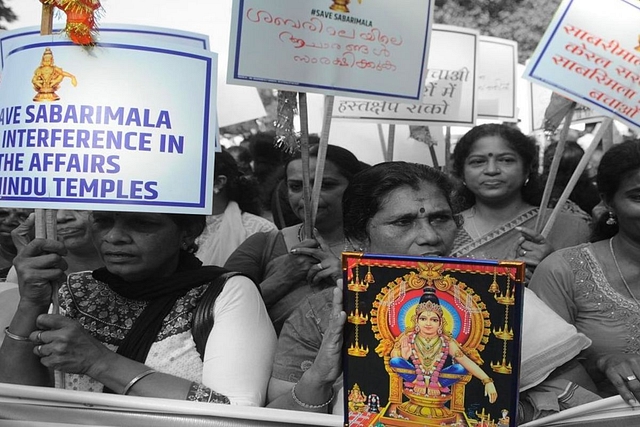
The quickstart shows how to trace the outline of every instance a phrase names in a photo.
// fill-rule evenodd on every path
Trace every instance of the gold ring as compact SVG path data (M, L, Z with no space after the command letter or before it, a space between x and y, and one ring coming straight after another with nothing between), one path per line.
M44 331L40 330L37 335L36 337L36 341L41 343L43 342L41 338L41 336L43 332Z
M321 270L323 269L323 266L321 262L319 262L319 263L315 265Z
M628 382L632 381L637 380L637 377L635 375L631 375L626 377L626 381Z
M43 357L44 356L42 352L41 351L42 345L38 345L36 348L37 355L40 357Z

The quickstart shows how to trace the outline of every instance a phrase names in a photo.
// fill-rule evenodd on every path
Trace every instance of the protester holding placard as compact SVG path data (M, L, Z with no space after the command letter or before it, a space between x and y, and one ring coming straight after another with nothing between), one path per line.
M278 333L288 317L306 296L317 293L328 287L334 286L336 277L341 277L341 267L340 256L345 247L345 242L342 227L342 195L354 174L361 170L361 164L352 152L340 147L328 145L315 226L314 236L304 236L304 223L268 233L258 233L248 238L230 257L224 268L243 273L255 280L260 286L264 300L275 328ZM304 216L302 159L299 152L285 166L290 206L302 221ZM310 147L310 170L315 170L318 153L318 146Z
M92 236L106 267L89 272L70 274L59 290L61 315L47 314L52 296L51 283L65 279L64 243L52 240L36 239L29 243L15 259L20 289L20 300L18 309L5 333L6 337L0 349L0 381L29 385L54 386L49 370L64 371L64 383L55 384L65 388L89 391L103 391L142 396L259 406L264 402L276 338L257 288L248 278L238 275L232 276L219 267L206 267L193 255L195 239L205 226L205 216L176 214L92 212ZM243 364L236 364L240 354Z
M207 223L204 231L196 240L198 247L196 255L205 265L223 265L234 250L250 236L258 232L268 232L277 228L272 222L259 216L260 212L259 188L255 179L240 172L237 163L230 153L224 150L215 156L213 215L207 216Z
M462 212L464 223L457 234L452 256L487 259L516 259L525 261L530 271L553 250L588 241L590 231L590 217L567 206L560 214L547 238L534 230L538 214L541 195L537 165L538 151L534 141L514 127L500 124L485 124L474 127L457 142L453 154L453 172L464 185L461 190L467 209Z
M552 308L562 317L592 339L593 343L585 352L585 365L595 381L601 395L620 394L627 402L636 404L640 399L640 343L638 337L640 325L640 244L638 206L640 194L640 139L615 145L604 154L598 169L597 182L606 210L597 222L591 242L558 251L541 262L531 280L530 287Z

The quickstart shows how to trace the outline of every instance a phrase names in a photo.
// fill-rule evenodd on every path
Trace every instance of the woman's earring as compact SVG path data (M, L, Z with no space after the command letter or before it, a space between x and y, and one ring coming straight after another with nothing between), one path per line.
M613 212L609 211L609 216L606 221L606 225L612 226L617 224L617 221Z
M523 186L525 186L530 182L528 181L530 180L528 176L527 179L525 181Z
M186 242L182 242L182 248L183 250L187 250L188 248L188 244Z
M219 194L220 190L214 187L213 189L213 193L215 194Z
M442 327L439 327L438 329L438 333L439 335L442 334L443 330L442 331Z

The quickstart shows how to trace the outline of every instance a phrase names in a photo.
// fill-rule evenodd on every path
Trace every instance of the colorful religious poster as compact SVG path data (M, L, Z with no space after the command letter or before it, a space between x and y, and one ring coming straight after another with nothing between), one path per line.
M376 99L393 99L403 101L421 100L422 96L433 11L433 0L415 2L407 1L370 0L354 2L347 0L277 0L234 0L233 5L229 61L227 83L303 92L312 92L330 95L347 95Z
M60 35L42 36L36 34L19 37L19 45L12 41L3 45L4 66L0 83L0 203L5 207L105 210L206 214L212 213L213 162L217 141L216 101L217 55L200 47L196 48L150 37L124 39L106 32L100 34L100 44L88 49L76 46Z
M480 36L478 47L478 73L476 87L478 114L477 118L502 121L517 122L517 79L516 75L517 71L518 46L516 41L493 37Z
M640 21L640 3L636 1L618 0L564 0L561 4L526 68L525 77L609 117L614 118L635 129L640 129L640 31L637 26Z
M521 262L472 260L346 253L343 257L344 281L344 307L347 317L344 339L344 384L345 426L352 427L425 427L516 427L525 265Z
M402 103L385 100L369 100L341 97L335 97L332 116L337 119L354 119L372 122L417 125L436 125L473 126L477 117L476 98L477 51L479 35L477 31L453 26L433 25L432 39L428 57L428 67L425 77L425 84L422 103Z

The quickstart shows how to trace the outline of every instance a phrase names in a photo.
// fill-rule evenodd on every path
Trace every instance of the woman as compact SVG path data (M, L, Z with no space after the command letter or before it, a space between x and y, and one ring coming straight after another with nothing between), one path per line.
M344 233L354 249L370 252L427 256L447 256L450 252L460 224L452 184L444 174L428 166L403 162L387 162L370 167L355 176L343 196ZM341 367L342 335L346 315L342 310L342 290L335 286L306 299L286 322L280 335L268 392L268 406L296 410L342 413L342 399L334 396L342 392ZM536 378L538 385L556 367L575 356L583 347L585 338L576 332L574 327L565 328L549 322L548 327L562 330L564 334L558 360L548 360L547 370ZM567 401L562 403L563 408L583 402L590 393L576 387L567 380L550 384L543 383L546 409L559 404L556 396L568 388ZM528 420L533 417L529 407L535 403L520 411ZM524 309L534 320L541 311ZM563 385L558 392L557 383ZM300 252L310 251L301 247ZM554 347L550 352L556 355Z
M340 256L344 248L344 234L342 228L342 195L353 175L360 170L360 164L355 156L349 151L340 147L328 145L315 225L314 236L304 236L304 223L268 233L258 233L248 238L230 257L224 267L230 270L242 272L258 283L277 334L290 314L306 296L334 286L334 279L341 276ZM298 153L285 166L290 205L300 219L304 219L302 159ZM310 170L315 170L318 146L310 148Z
M594 343L585 352L585 364L602 395L620 394L628 403L637 402L640 396L640 303L640 142L636 140L615 145L604 154L599 165L597 176L598 189L608 212L598 219L591 242L558 251L547 258L537 268L531 281L531 288L552 308L562 317L590 338Z
M398 338L391 352L390 366L393 371L397 369L401 372L408 364L417 374L405 379L404 385L411 394L436 397L451 390L439 381L439 374L447 372L464 373L468 372L483 382L486 396L491 404L497 400L497 391L492 379L474 362L462 352L460 345L456 340L445 333L445 321L443 311L434 288L426 287L416 307L415 313L412 317L413 327L408 327ZM444 366L448 359L449 365Z
M215 174L213 202L213 214L207 217L207 224L204 231L196 240L198 247L196 255L205 265L223 265L235 249L250 236L258 232L266 232L277 229L275 225L267 219L260 217L260 204L257 183L251 178L240 173L235 160L226 150L215 155Z
M588 241L589 231L589 216L567 208L561 212L547 238L534 231L539 209L540 197L537 168L537 149L534 141L512 127L499 124L485 124L473 128L458 141L453 152L453 172L463 185L462 193L467 209L462 212L464 223L456 238L452 256L491 259L517 259L525 261L530 268L534 268L546 256L554 250Z
M451 197L452 187L448 179L441 172L423 165L401 162L389 162L373 166L358 174L343 196L344 232L352 247L369 252L405 254L427 256L444 256L450 252L457 229L457 222ZM287 321L281 333L268 392L268 406L288 409L326 412L328 406L332 405L332 412L340 412L342 398L333 399L334 390L341 391L341 353L342 329L347 316L341 310L342 293L339 288L333 287L306 299ZM310 249L300 248L299 252L312 254Z
M52 295L51 282L63 280L66 266L64 243L51 240L35 239L22 250L15 260L20 289L19 306L8 328L0 352L0 381L30 385L53 386L49 369L65 372L63 387L91 391L109 390L120 394L248 405L262 405L276 339L256 286L245 277L236 276L223 283L224 271L218 267L203 267L193 253L195 239L204 227L204 216L139 213L93 212L92 217L92 235L105 267L69 275L59 292L62 315L47 314ZM199 319L212 315L216 322L208 329ZM241 353L244 360L240 369L231 369Z

